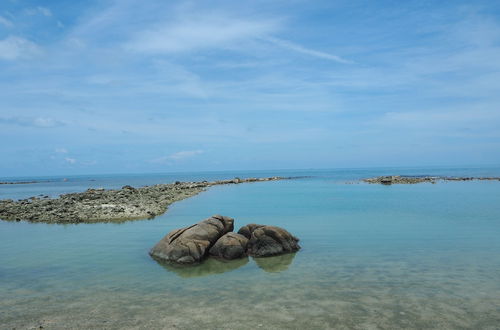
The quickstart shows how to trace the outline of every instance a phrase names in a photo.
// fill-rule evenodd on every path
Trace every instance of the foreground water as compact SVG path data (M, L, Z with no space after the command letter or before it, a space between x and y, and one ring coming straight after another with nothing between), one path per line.
M0 198L23 198L41 193L52 195L94 187L114 188L126 184L140 185L181 180L195 180L274 175L308 175L312 177L296 180L212 187L206 192L172 205L167 213L154 219L116 224L51 225L0 221L0 328L166 328L261 329L280 328L294 329L337 328L445 328L498 329L500 319L500 182L448 182L429 184L388 186L345 183L364 177L386 174L493 176L500 174L500 169L442 169L396 169L211 173L135 176L70 177L66 183L60 178L46 178L52 182L29 185L0 186ZM148 250L170 230L194 223L216 213L235 217L235 228L251 222L283 226L301 239L302 250L296 254L262 259L247 259L226 263L210 259L199 267L175 268L159 265L147 255Z

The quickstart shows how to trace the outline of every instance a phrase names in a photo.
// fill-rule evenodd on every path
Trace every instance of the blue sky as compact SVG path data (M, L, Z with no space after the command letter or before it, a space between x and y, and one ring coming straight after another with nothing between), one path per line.
M246 169L255 169L500 164L500 3L493 1L210 1L40 1L2 0L0 4L0 176Z

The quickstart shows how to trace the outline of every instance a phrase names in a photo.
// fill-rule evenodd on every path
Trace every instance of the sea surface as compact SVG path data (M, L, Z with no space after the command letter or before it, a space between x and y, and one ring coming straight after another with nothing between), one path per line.
M500 181L448 182L385 186L360 183L361 178L390 174L462 176L500 176L500 168L378 168L366 169L256 171L28 178L14 178L19 181L40 180L37 184L0 185L0 199L20 199L41 194L52 196L94 188L118 188L124 185L140 186L171 182L209 180L238 177L306 176L295 180L216 186L196 196L173 204L166 213L153 219L120 223L58 225L0 221L0 329L44 328L49 329L83 328L198 329L500 329ZM199 266L179 268L160 264L149 257L148 250L171 230L193 224L214 214L235 217L235 230L249 222L281 226L300 238L301 249L298 253L269 258L247 259L225 262L209 259Z

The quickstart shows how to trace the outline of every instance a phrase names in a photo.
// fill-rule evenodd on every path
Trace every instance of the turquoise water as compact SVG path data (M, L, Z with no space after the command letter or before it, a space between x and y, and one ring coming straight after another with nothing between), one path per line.
M41 193L55 195L65 192L86 190L89 186L112 188L126 184L141 185L180 180L195 180L274 175L304 175L312 177L297 180L216 186L199 195L172 205L167 213L155 219L114 224L49 225L0 221L0 328L90 328L269 329L276 328L299 329L347 328L362 329L391 328L446 328L497 329L500 321L500 182L489 181L387 186L350 183L359 178L384 174L500 176L500 170L492 168L462 169L379 169L213 173L86 177L49 178L52 182L38 184L0 186L0 198L23 198ZM166 267L148 257L147 251L170 230L191 224L216 213L235 217L235 228L251 222L283 226L301 239L302 250L295 254L263 259L245 259L227 263L209 259L201 266L186 268Z

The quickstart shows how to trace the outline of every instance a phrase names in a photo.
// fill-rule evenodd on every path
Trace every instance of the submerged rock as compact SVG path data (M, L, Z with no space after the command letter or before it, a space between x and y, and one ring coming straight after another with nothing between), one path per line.
M172 272L181 277L184 278L203 277L232 271L244 266L249 262L249 257L245 257L232 260L223 260L216 258L209 258L199 264L194 265L187 265L181 264L169 263L158 261L159 264L165 269L170 272Z
M209 251L209 254L216 257L229 260L239 258L245 257L247 248L248 240L249 239L244 236L233 232L229 232L220 238Z
M294 236L284 229L279 227L254 224L248 224L240 229L238 233L248 238L249 240L247 250L248 255L256 257L262 257L271 256L294 252L298 251L300 247L298 244L299 239Z
M233 218L217 215L214 216L189 227L175 230L170 232L151 249L150 254L153 257L165 261L186 264L190 264L200 262L206 255L211 246L223 235L233 230L234 222Z
M296 253L288 253L281 255L268 257L266 258L256 258L254 259L258 267L267 272L275 273L280 272L287 270L292 263L295 257Z

